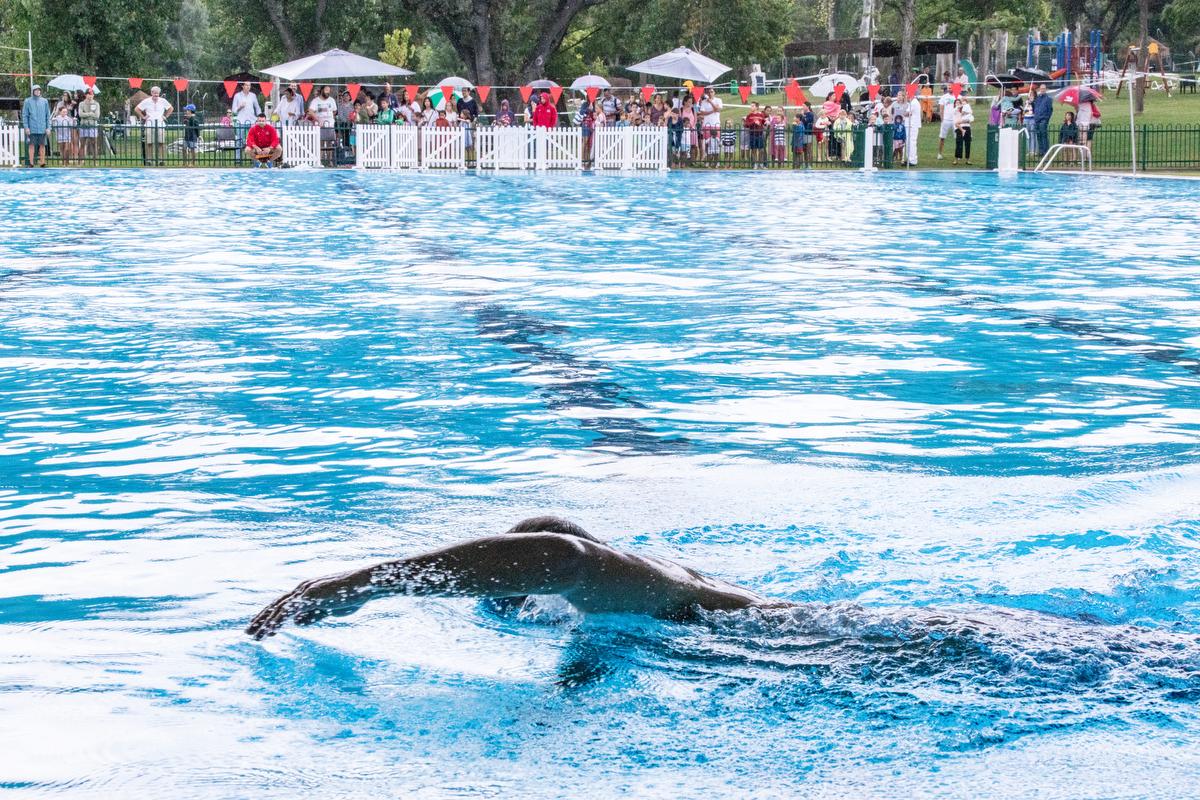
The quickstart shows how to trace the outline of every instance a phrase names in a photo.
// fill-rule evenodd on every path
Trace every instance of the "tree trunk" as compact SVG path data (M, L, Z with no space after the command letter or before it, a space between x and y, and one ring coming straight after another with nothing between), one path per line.
M1146 84L1146 78L1144 74L1149 69L1148 43L1149 0L1139 0L1139 50L1137 62L1139 75L1135 83L1134 96L1136 112L1140 114L1144 111Z
M867 38L873 35L874 0L862 0L862 9L858 34L859 38ZM862 52L860 55L860 71L865 74L870 64L870 52Z
M264 8L273 26L279 35L286 55L290 61L300 57L301 53L283 9L282 0L264 0Z
M907 84L913 69L913 55L915 34L916 0L902 0L900 11L901 33L900 74L902 84Z

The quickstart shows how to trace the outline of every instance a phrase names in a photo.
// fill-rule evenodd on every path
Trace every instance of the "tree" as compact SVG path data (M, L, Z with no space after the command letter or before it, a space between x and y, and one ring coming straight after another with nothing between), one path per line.
M463 62L470 79L489 86L500 83L519 84L544 75L547 62L557 49L577 15L608 0L434 0L400 0L400 7L418 16L445 38Z
M32 32L34 47L35 70L104 75L124 75L144 73L158 68L175 54L167 29L180 15L181 0L107 0L103 3L86 0L5 0L1 6L4 28L19 36L16 46L25 47L25 30Z
M384 49L377 54L381 61L415 71L419 69L418 49L412 41L412 30L408 28L394 30L384 36Z

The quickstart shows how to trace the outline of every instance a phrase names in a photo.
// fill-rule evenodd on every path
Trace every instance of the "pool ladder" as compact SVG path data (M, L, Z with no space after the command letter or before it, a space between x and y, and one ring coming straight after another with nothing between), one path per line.
M1042 158L1034 169L1035 173L1049 171L1056 157L1064 152L1073 152L1079 155L1079 167L1081 171L1092 171L1092 156L1090 148L1083 145L1059 143L1052 146Z

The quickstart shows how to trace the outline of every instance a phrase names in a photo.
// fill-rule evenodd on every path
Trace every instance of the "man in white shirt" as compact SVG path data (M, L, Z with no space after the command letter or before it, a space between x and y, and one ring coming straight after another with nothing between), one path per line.
M297 92L296 87L293 83L287 87L280 99L277 111L281 125L290 125L297 124L304 115L304 106L303 101Z
M910 166L916 166L918 162L918 137L922 122L922 112L919 101L914 97L908 98L906 109L906 133L907 161Z
M252 126L262 110L259 103L258 96L252 92L250 82L244 82L242 86L242 90L235 95L232 101L231 107L234 114L235 122L240 126L248 127Z
M321 88L321 94L310 102L309 108L317 117L320 127L334 127L337 108L337 103L331 95L331 89L328 85Z
M166 120L174 110L168 101L162 97L160 87L154 85L150 90L150 96L142 100L135 108L135 112L143 122L144 130L144 144L149 146L144 157L148 164L163 165L163 155Z
M950 89L950 85L946 84L942 95L938 101L940 120L939 142L937 160L943 160L946 138L953 134L955 128L954 119L955 98Z

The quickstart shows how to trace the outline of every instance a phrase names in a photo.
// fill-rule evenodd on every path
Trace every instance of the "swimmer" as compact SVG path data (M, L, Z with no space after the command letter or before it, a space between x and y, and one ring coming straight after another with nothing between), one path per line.
M521 603L527 595L560 595L582 613L628 613L684 621L700 611L724 611L756 607L779 607L792 605L782 601L770 601L747 590L662 559L622 552L597 539L575 524L559 518L546 516L526 519L502 535L482 537L422 554L344 573L305 581L263 609L250 623L245 632L259 640L275 634L289 619L298 625L310 625L325 617L350 615L369 600L390 595L495 598L510 607Z

